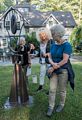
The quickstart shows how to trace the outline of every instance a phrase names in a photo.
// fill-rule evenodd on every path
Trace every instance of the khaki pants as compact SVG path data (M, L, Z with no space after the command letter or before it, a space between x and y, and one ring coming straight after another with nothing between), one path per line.
M57 74L53 74L52 78L50 80L50 84L49 97L49 107L51 107L53 109L55 105L55 99L57 87L58 85L59 87L60 101L60 105L64 106L65 102L66 94L66 89L68 78L68 73L66 69L62 69L62 74L56 75Z

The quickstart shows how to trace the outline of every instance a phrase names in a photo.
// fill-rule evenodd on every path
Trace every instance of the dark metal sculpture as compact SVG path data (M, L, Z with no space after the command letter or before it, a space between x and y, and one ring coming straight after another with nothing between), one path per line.
M15 105L23 104L27 104L27 103L29 99L27 88L25 76L23 69L21 65L21 62L20 64L15 61L17 61L17 57L20 55L13 55L12 58L13 64L14 62L14 67L13 78L11 88L10 94L9 101L12 106Z
M11 55L13 64L14 64L13 78L11 86L10 94L9 98L6 102L4 106L8 108L8 107L10 108L14 106L26 104L32 104L32 100L33 101L31 96L28 95L28 92L26 83L26 79L24 71L22 67L22 57L24 57L16 52L18 51L13 50L10 45L9 43L9 49L10 49L12 53ZM17 28L15 16L13 15L11 18L11 32L14 34L16 34ZM21 62L19 63L17 63L17 60L20 55L21 57ZM10 35L8 31L7 29L7 31L10 38ZM8 13L7 13L5 17L6 20L6 17ZM5 19L4 21L4 26L5 24ZM20 33L21 35L21 31L20 29ZM11 37L10 40L11 42ZM22 30L22 27L21 28ZM19 36L20 38L20 35Z

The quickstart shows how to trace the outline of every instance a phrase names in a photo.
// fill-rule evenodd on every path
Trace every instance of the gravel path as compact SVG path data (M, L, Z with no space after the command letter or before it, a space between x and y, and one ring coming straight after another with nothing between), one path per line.
M70 60L72 61L70 62L82 62L82 56L71 56ZM8 61L2 62L4 61L0 61L0 66L7 66L11 65L9 66L13 65L12 62ZM39 62L39 58L36 58L32 59L32 64L38 64Z

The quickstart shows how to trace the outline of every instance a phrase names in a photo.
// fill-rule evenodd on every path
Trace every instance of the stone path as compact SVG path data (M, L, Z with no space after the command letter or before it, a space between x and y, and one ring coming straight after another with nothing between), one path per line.
M82 62L82 56L74 56L74 54L71 58L71 62L73 59L73 62Z

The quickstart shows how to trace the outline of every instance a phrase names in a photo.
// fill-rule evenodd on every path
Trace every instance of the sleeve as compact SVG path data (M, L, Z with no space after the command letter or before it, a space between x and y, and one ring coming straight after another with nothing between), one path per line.
M16 46L15 49L16 52L18 50Z
M21 48L20 46L16 46L15 51L20 52Z
M26 45L25 46L27 52L30 51L30 44Z
M28 64L31 64L31 59L29 51L28 54Z
M40 47L38 51L37 57L40 57Z
M70 43L66 43L65 47L64 45L64 49L63 53L70 55L71 55L72 51L72 45L71 47Z
M49 53L50 51L50 41L48 41L46 48L46 53Z

